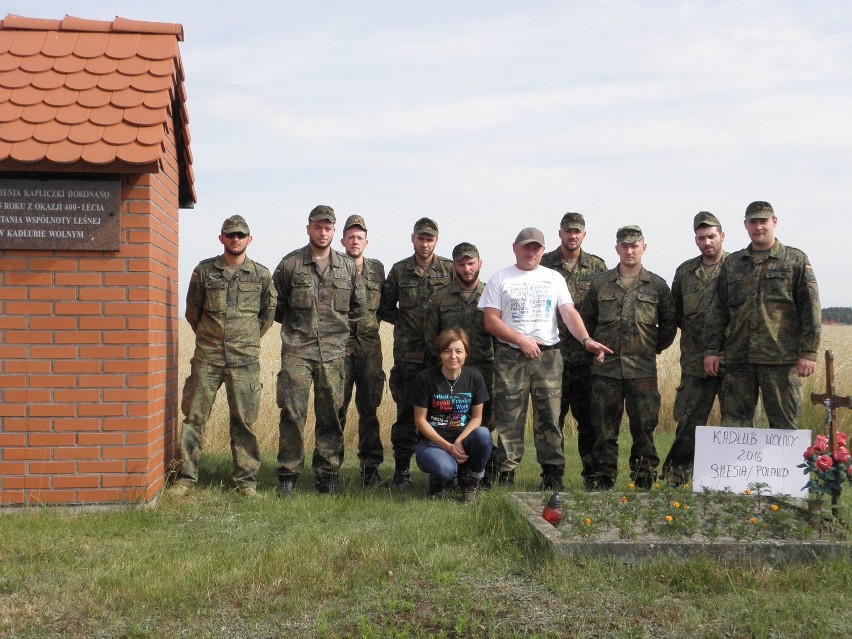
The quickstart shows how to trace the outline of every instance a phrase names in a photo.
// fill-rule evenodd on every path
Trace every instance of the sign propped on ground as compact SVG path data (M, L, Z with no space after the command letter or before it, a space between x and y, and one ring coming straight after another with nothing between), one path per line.
M794 497L807 498L807 493L802 489L808 480L796 466L802 462L802 455L811 443L812 435L811 430L795 430L698 426L696 432L693 490L700 493L704 488L719 491L744 492L751 484L760 483L768 485L770 494L785 494Z

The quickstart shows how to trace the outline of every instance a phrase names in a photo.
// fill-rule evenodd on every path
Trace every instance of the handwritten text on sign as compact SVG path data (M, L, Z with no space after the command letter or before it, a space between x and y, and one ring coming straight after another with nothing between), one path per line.
M811 443L812 435L810 430L794 430L697 426L696 436L693 490L700 493L705 488L721 491L743 492L750 484L763 483L768 485L770 494L782 494L804 498L808 495L802 488L808 480L796 466L802 462L802 454Z

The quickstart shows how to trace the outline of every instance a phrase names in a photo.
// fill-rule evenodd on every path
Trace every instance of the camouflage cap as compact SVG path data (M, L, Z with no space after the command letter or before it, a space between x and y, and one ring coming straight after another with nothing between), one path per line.
M336 217L332 207L325 205L318 205L309 213L309 221L318 221L325 220L336 224Z
M636 225L628 225L618 229L616 235L616 242L619 243L631 244L643 240L643 234L641 228Z
M365 222L363 217L359 215L350 215L346 220L343 229L344 232L349 228L353 226L357 226L361 228L365 231L368 230Z
M565 230L574 229L582 231L585 230L585 221L582 214L574 212L568 212L563 215L560 225L561 230Z
M479 252L476 246L467 242L462 242L454 247L452 251L452 259L455 261L465 258L480 258Z
M427 217L423 217L416 221L413 230L413 234L426 234L434 236L438 236L439 232L437 223L433 220Z
M719 227L721 230L721 224L716 216L709 212L705 211L701 211L695 215L693 222L693 229L696 230L702 225Z
M745 219L752 219L756 218L763 219L772 218L774 215L774 211L770 203L763 201L755 201L749 204L745 212Z
M221 233L242 232L246 234L250 234L249 226L243 217L239 215L234 215L229 217L224 221L221 229Z
M532 243L537 243L545 247L545 239L542 231L534 227L526 227L520 231L516 238L514 243L523 246Z

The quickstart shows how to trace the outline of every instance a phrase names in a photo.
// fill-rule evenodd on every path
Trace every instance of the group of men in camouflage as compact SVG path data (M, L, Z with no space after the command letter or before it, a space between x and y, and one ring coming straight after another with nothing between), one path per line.
M184 389L180 468L172 492L185 493L197 482L203 430L218 388L225 383L229 406L234 485L245 496L256 496L255 476L261 464L252 428L260 398L259 341L275 320L281 323L282 361L275 394L280 411L277 496L290 497L304 468L304 432L311 386L314 392L315 442L312 464L318 493L337 492L346 413L354 392L358 416L358 454L364 486L382 483L378 469L385 459L377 415L385 384L379 329L380 320L394 324L394 360L388 384L397 409L391 435L395 467L391 483L400 489L411 485L410 464L417 440L407 388L416 375L438 361L432 341L445 328L462 327L472 343L466 363L482 372L492 398L484 407L483 423L498 434L486 478L510 486L522 456L527 410L532 397L534 441L544 489L562 490L565 467L562 432L569 410L576 422L582 479L587 490L612 489L617 476L619 424L626 408L631 435L630 476L638 488L649 488L656 479L659 460L653 439L660 408L655 357L672 344L680 326L681 375L674 406L677 434L662 468L662 477L679 484L690 481L697 425L705 424L718 395L723 426L752 426L759 395L772 428L795 428L802 401L802 378L814 373L820 330L818 289L807 255L775 239L776 215L767 201L748 204L743 222L752 242L731 256L721 249L725 236L717 216L701 211L692 220L699 255L679 265L671 287L641 264L647 246L640 227L628 224L616 231L617 266L607 270L604 260L581 249L587 231L583 214L567 212L560 221L558 248L545 254L545 235L531 227L521 230L512 246L517 263L494 274L485 285L479 278L482 262L476 246L465 241L453 248L452 260L435 255L439 226L428 217L416 221L411 237L415 254L393 265L386 277L382 263L363 256L368 243L365 218L352 214L343 225L343 254L331 249L337 217L330 206L316 206L308 216L308 245L285 256L272 274L244 254L252 239L246 221L238 215L226 219L219 237L225 254L202 262L194 269L187 296L186 316L196 334L196 348Z

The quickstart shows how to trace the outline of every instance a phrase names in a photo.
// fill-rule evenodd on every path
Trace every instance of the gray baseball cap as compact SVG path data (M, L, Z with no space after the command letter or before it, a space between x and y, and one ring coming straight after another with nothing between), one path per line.
M532 243L537 243L545 247L545 239L542 231L534 227L526 227L520 231L516 238L514 243L523 246Z

